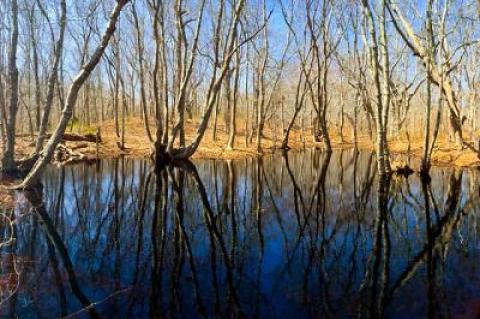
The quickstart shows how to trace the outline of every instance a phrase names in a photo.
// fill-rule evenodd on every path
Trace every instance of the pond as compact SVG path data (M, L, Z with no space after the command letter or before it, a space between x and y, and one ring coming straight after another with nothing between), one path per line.
M0 263L0 316L7 318L97 317L114 318L311 318L390 317L394 318L476 316L480 313L479 171L434 167L430 184L422 183L417 175L382 179L377 176L375 156L367 152L335 151L331 155L312 150L301 152L277 153L263 158L228 161L201 160L155 171L149 161L124 159L106 160L93 164L49 168L43 180L43 189L17 194L14 212L14 244L2 248Z

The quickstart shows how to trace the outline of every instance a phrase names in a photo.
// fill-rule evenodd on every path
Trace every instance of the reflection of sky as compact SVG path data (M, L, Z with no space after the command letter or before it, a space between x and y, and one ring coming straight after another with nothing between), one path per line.
M175 313L190 317L199 316L198 297L212 317L219 308L220 317L233 311L228 305L233 295L228 281L230 277L240 306L245 315L267 317L316 317L330 313L341 317L367 311L372 287L364 278L371 278L378 225L375 159L362 152L355 163L350 152L334 153L329 161L325 182L318 179L325 164L325 156L316 153L290 153L288 164L300 192L295 193L286 164L281 158L265 157L259 170L254 160L233 161L235 205L232 213L227 162L200 161L196 164L212 210L217 233L209 232L206 222L207 213L198 193L195 180L188 173L184 182L183 225L189 245L177 245L184 233L175 234L176 213L174 192L170 181L165 233L166 240L162 242L161 209L157 212L157 226L154 221L156 178L152 175L145 194L147 175L151 167L140 161L101 162L97 174L94 166L73 166L65 168L63 195L59 211L55 212L61 181L59 169L51 168L45 178L44 196L49 214L66 247L82 292L93 302L104 300L97 308L102 315L146 317L154 307L163 316ZM470 184L477 181L474 171L464 171L460 199L451 216L456 217L461 206L468 215L462 217L451 238L444 237L434 256L436 298L447 315L458 314L478 297L478 263L475 208L468 204L478 202L478 189L470 190ZM18 238L15 248L16 255L32 258L33 262L27 266L15 307L10 306L0 311L0 315L17 314L26 317L36 317L40 313L60 314L62 295L66 297L68 313L81 309L80 304L72 291L60 255L56 253L60 278L56 280L54 262L48 249L45 232L33 216L26 216L18 226ZM392 179L388 207L389 269L389 290L401 279L424 246L427 238L423 194L417 176L411 176L408 181ZM410 278L394 294L386 309L387 315L424 316L427 310L427 271L425 262L421 262ZM452 173L461 176L450 169L434 169L431 189L438 209L438 217L432 208L432 228L441 220L450 220L446 210ZM157 235L157 255L162 246L165 251L163 265L157 257L157 279L153 281L154 257L153 232ZM257 171L261 172L261 189L255 185ZM112 297L108 295L125 288L132 289ZM256 209L258 193L262 207L259 215ZM28 210L28 205L20 203L16 211ZM144 193L146 198L143 213L140 208ZM160 290L158 297L151 298L154 289ZM387 254L383 253L380 265L384 265Z

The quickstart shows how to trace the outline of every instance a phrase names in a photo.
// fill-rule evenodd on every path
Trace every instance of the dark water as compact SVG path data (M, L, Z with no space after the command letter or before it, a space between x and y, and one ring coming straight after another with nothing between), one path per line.
M422 184L417 176L380 180L376 174L376 160L370 153L334 152L331 156L313 151L290 153L287 159L278 154L258 160L218 161L196 161L194 166L184 165L155 173L148 162L137 160L111 160L88 166L51 167L45 177L43 191L17 194L14 231L16 240L12 246L2 248L0 263L0 316L8 318L98 317L115 318L131 317L180 318L246 318L453 317L476 317L480 312L479 172L475 170L433 169L431 185Z

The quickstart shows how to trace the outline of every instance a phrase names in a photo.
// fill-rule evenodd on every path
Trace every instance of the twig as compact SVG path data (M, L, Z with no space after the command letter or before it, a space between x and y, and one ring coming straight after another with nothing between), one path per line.
M67 316L61 318L65 319L74 317L81 313L82 313L91 309L100 304L113 297L117 295L125 292L132 289L134 287L128 287L114 292L103 299L99 301L91 303L91 304Z

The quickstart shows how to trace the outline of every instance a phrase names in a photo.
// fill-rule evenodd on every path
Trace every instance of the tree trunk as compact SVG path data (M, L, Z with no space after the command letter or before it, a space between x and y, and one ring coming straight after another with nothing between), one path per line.
M139 22L137 12L135 6L135 2L132 5L132 15L134 20L136 32L136 40L138 56L139 70L140 89L142 109L142 113L144 124L145 131L150 142L153 142L153 140L148 121L147 104L145 85L144 55L143 40L143 36L140 30Z
M281 130L283 136L286 133L285 130L284 112L284 97L282 94L281 101Z
M427 24L426 22L427 32L426 36L428 44L428 49L427 47L430 62L427 66L427 97L425 115L424 140L424 150L420 170L423 176L427 176L430 169L431 163L429 155L430 153L430 136L431 112L432 96L431 79L431 75L430 77L433 61L434 50L433 47L433 36L432 7L432 0L427 0L426 14Z
M37 139L35 149L36 154L40 152L43 147L44 142L46 137L50 115L54 97L55 89L55 85L58 79L58 70L60 62L62 58L63 47L65 30L66 24L66 1L62 0L60 5L61 7L60 30L59 38L55 45L54 54L54 61L52 69L48 79L48 85L45 105L42 117L40 128Z
M265 107L266 92L265 77L267 63L269 51L269 45L267 25L267 18L266 1L264 0L263 3L263 21L265 24L263 31L263 40L264 44L263 51L263 55L261 65L258 71L259 85L259 102L257 105L258 110L257 127L257 134L256 149L258 153L262 153L262 147L261 143L263 132L265 117L266 116Z
M172 153L174 148L174 144L178 135L180 135L180 146L184 147L185 143L184 130L184 122L185 100L187 96L187 92L198 52L197 52L200 33L202 25L205 4L205 0L200 3L200 7L195 28L193 43L190 52L190 57L187 62L187 54L186 50L179 66L177 63L176 77L181 76L180 80L178 80L178 90L174 101L177 114L177 118L175 121L170 138L168 139L167 148L168 153ZM178 48L178 44L187 41L184 39L185 33L185 27L182 16L185 12L182 8L181 0L177 0L175 7L175 21L177 29L177 48L176 47L177 62L178 64L180 57L181 46ZM220 19L217 22L216 30L217 30L221 27L221 23L220 23L223 12L223 7L224 1L222 0L219 12ZM215 42L215 46L218 50L218 39ZM165 55L163 59L168 59ZM215 75L216 68L214 72Z
M5 150L6 136L6 126L7 122L6 115L6 106L4 85L3 76L2 77L3 71L3 67L1 63L0 65L0 141L2 144L2 154ZM2 50L2 46L0 43L0 50Z
M234 77L233 100L232 106L230 112L230 118L229 125L230 129L229 132L229 138L227 144L227 149L232 150L234 147L236 132L236 117L238 98L239 77L240 73L240 50L237 50L236 54L236 58L235 65L236 65ZM238 46L238 39L237 44Z
M286 129L281 129L286 131L283 132L283 137L281 145L281 149L287 150L289 147L288 145L290 132L300 111L304 105L305 97L307 93L306 83L307 79L304 83L303 90L301 91L302 86L303 72L300 75L296 85L295 95L294 110L291 120L290 120ZM304 123L302 122L302 137L304 138L305 131L304 130ZM308 77L311 71L307 71L305 76ZM283 114L283 96L282 98L282 116ZM283 116L282 118L282 128L283 126ZM302 121L304 121L303 117ZM305 112L303 115L304 116Z
M340 142L343 143L344 143L343 130L344 132L344 103L345 105L344 98L343 83L341 83L342 87L341 86L340 99Z
M434 147L435 147L437 139L442 118L443 109L444 103L444 94L439 94L438 101L436 117L435 125L433 133L432 141L429 153L429 157L431 161L431 159ZM440 24L440 30L438 38L439 46L443 46L445 38L445 23L447 12L448 6L445 6L442 16ZM437 67L439 74L440 79L439 84L439 93L443 92L443 86L445 74L445 69L444 62L441 55L440 55L437 62Z
M112 44L114 53L114 66L115 70L114 87L113 107L114 117L115 128L116 142L118 144L120 139L120 135L119 112L119 103L120 105L119 98L121 69L120 64L121 64L120 57L120 38L117 39L113 34L114 39Z
M431 68L431 82L440 88L445 96L449 108L450 118L450 129L451 129L458 147L463 148L464 143L463 139L461 117L461 111L458 104L457 95L455 91L452 87L452 82L451 75L445 74L442 76L437 68ZM396 3L389 1L387 7L390 12L394 26L413 53L419 58L425 67L431 64L427 48L424 47L417 35L413 33L413 29L412 27L404 16ZM447 56L445 59L445 66L447 70L452 67L450 62L451 58Z
M226 53L218 75L217 74L216 67L213 73L208 92L207 93L208 98L205 105L205 111L195 136L191 143L187 146L176 150L173 149L173 141L175 138L175 130L172 134L167 150L171 158L176 160L187 159L193 155L197 149L205 133L209 120L223 81L227 71L229 70L231 60L238 47L235 48L235 40L240 18L246 0L239 0L234 9L232 20L229 28L226 32L229 36L226 45Z
M353 122L353 139L354 149L357 150L358 148L358 113L360 101L360 96L359 98L358 92L355 101L354 109Z
M382 99L382 125L381 129L382 133L382 138L381 142L383 143L385 173L391 173L390 157L387 136L387 132L391 97L390 90L390 68L389 59L388 44L388 40L386 32L386 0L382 0L382 12L380 16L380 51L382 56L381 60L382 62L382 71L383 83L382 90L383 94Z
M216 141L217 130L218 114L219 105L221 101L221 94L218 94L215 104L213 112L213 118L212 137L212 141Z
M369 52L369 56L371 63L371 71L374 81L376 90L377 110L376 119L377 133L376 150L378 171L379 175L386 175L385 158L385 152L383 138L383 103L382 88L380 78L379 52L378 47L377 36L373 19L373 15L371 9L367 0L362 0L363 9L366 21L366 24L365 28L368 28L368 32L370 37L370 43L365 39L366 45L368 45Z
M30 188L38 183L45 166L50 162L56 147L61 140L72 114L79 91L86 80L100 60L115 30L116 23L120 15L122 9L130 0L118 0L110 15L107 27L102 36L100 42L87 63L83 67L74 79L67 96L60 120L55 130L41 154L30 172L18 188Z
M18 80L17 57L17 50L19 33L18 32L18 5L17 0L12 0L12 20L11 43L9 54L8 69L9 74L8 83L8 91L10 95L8 115L8 120L6 124L6 147L1 160L1 171L5 173L14 173L18 170L14 159L15 145L16 119L18 108Z
M34 77L35 89L35 125L36 131L40 129L41 105L41 97L39 73L39 61L38 56L37 41L35 33L35 5L32 5L31 11L29 19L30 29L30 40L32 48L33 64Z

